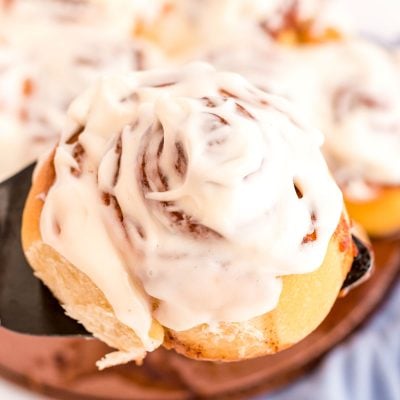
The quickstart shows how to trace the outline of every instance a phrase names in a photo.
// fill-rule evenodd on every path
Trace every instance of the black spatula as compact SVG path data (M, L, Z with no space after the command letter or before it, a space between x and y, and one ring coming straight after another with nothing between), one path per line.
M22 212L27 195L30 187L33 167L32 165L15 176L0 184L0 325L17 332L36 335L88 335L87 331L79 324L65 315L63 309L49 291L33 274L32 270L27 263L22 250L20 237Z

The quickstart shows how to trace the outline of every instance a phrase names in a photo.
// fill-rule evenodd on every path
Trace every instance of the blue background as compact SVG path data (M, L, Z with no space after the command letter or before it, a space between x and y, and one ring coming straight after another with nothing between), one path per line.
M383 306L375 315L370 322L347 341L332 351L328 355L314 372L278 392L271 395L258 397L257 400L400 400L400 282L390 295Z

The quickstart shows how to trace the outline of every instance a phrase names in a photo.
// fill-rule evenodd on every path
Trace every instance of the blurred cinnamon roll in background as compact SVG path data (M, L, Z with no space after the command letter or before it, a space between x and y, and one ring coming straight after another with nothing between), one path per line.
M106 1L51 1L47 0L29 1L14 0L0 3L0 181L5 179L33 161L55 144L58 139L68 105L75 96L100 75L112 72L127 72L146 68L152 65L161 63L162 55L149 43L145 44L132 36L137 15L141 15L138 3L126 0L116 2Z
M283 96L295 104L309 122L322 131L325 136L323 151L336 180L343 191L350 215L364 226L372 236L387 236L397 233L400 228L400 167L397 155L400 149L400 72L394 51L355 36L344 36L339 40L304 44L300 46L284 46L280 43L265 43L263 35L256 35L251 43L246 38L202 55L219 68L232 70L242 74L258 87Z

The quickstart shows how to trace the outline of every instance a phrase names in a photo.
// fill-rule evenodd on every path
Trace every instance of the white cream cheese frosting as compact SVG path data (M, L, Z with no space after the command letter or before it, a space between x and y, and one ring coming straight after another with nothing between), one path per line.
M15 0L8 6L0 6L0 181L5 179L33 161L47 149L55 145L64 122L66 110L73 98L102 74L113 72L127 72L163 63L163 56L150 44L131 38L135 20L135 2L124 0L113 2L102 0L79 1Z
M305 126L282 99L258 90L239 75L216 71L208 64L196 63L172 70L154 70L104 78L73 102L69 110L68 123L54 157L56 178L46 197L41 217L41 238L83 272L103 291L120 321L134 329L147 348L153 346L148 336L152 317L168 328L180 331L202 324L245 321L274 309L277 305L282 287L280 276L308 273L322 265L329 241L339 221L342 210L342 196L328 170L319 148L322 143L322 134Z
M284 96L294 103L306 118L326 135L324 151L335 177L350 198L364 199L374 196L373 185L400 185L400 159L398 155L400 151L400 74L393 54L381 47L363 40L349 38L336 42L292 48L267 44L259 37L254 37L251 45L241 42L213 53L206 57L221 69L230 69L242 74L259 87Z

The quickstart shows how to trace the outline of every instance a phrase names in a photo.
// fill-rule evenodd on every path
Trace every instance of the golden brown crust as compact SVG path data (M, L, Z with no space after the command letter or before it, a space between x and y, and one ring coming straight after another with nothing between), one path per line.
M278 305L273 311L244 323L237 323L221 324L220 333L215 334L204 326L197 327L188 331L178 332L167 330L165 337L165 345L191 358L212 360L216 359L232 361L275 353L284 349L296 343L313 331L323 320L333 305L353 261L353 247L348 223L343 216L340 223L330 242L325 259L321 267L314 272L302 275L292 275L283 277L283 288Z
M334 303L345 277L351 266L353 259L353 250L348 220L343 216L329 244L328 249L323 265L313 273L283 277L283 289L278 305L273 311L243 323L222 323L216 328L203 325L181 332L165 329L164 345L192 358L225 361L233 361L277 352L299 341L317 327L325 317ZM123 362L140 357L141 343L133 330L118 321L110 305L102 293L88 277L41 240L39 221L43 204L42 195L48 191L54 181L53 154L41 167L35 180L24 209L22 234L24 251L36 275L48 286L63 305L69 315L78 320L97 337L126 354L108 364ZM154 321L152 332L154 338L162 341L163 329Z

